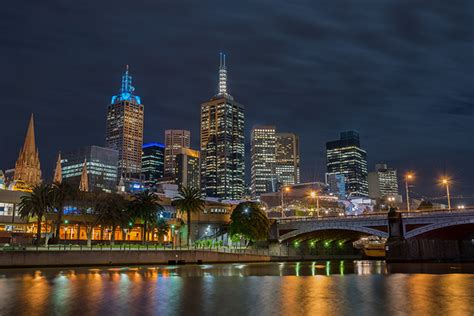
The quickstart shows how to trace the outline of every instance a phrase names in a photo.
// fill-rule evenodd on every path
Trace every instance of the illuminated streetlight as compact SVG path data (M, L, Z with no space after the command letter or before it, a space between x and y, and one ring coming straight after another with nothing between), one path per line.
M441 179L441 183L446 186L447 198L448 205L448 209L451 209L450 196L449 186L449 182L450 182L448 178L447 179L446 177Z
M289 193L291 189L288 186L281 189L281 216L282 218L285 217L284 210L284 192Z
M406 191L406 195L407 211L410 212L409 192L409 181L411 181L414 177L415 176L411 173L407 173L405 176Z

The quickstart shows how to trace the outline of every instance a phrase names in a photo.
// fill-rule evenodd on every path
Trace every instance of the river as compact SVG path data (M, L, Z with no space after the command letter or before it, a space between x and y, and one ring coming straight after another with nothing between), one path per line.
M10 269L0 270L0 315L137 315L141 314L158 315L302 315L306 314L321 315L404 315L408 314L427 315L474 315L474 264L386 264L382 261L319 261L315 262L299 262L165 266L72 268Z

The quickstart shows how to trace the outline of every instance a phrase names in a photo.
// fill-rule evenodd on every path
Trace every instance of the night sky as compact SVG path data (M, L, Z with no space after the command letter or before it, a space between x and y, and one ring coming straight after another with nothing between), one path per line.
M250 129L255 124L274 124L280 132L295 132L300 136L302 181L322 180L325 169L325 141L338 139L340 130L355 129L360 132L362 147L368 151L369 172L377 162L385 162L403 172L413 169L418 176L413 191L430 196L442 196L445 192L435 181L444 173L453 177L452 194L474 195L474 19L474 1L361 0L295 1L157 1L22 1L10 2L0 10L0 87L1 97L0 170L12 168L22 145L30 113L35 112L36 133L43 173L51 176L58 150L65 151L79 146L104 144L106 109L112 95L118 92L125 64L129 64L137 92L145 106L145 141L163 141L164 129L191 129L193 147L198 149L200 104L217 92L218 55L222 51L227 54L230 93L246 107L246 150L249 151Z

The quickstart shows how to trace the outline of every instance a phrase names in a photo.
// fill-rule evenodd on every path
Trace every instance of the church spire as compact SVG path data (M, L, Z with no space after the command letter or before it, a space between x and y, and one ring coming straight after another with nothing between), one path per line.
M84 159L84 163L83 165L81 177L79 187L79 191L86 192L90 191L89 190L88 178L87 171L87 163L86 159Z
M15 186L21 189L25 189L40 183L41 181L41 172L40 167L39 154L35 142L34 121L34 117L32 113L31 115L25 139L24 144L21 150L18 158L15 165L14 181L18 184Z
M219 86L218 84L219 95L227 95L227 78L226 59L226 55L221 52L220 55L219 77Z
M62 173L61 158L61 154L59 151L58 157L54 174L53 182L58 184L62 183Z

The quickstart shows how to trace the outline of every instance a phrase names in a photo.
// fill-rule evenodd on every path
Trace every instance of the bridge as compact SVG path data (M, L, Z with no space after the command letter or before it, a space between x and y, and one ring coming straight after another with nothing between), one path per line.
M389 222L387 213L372 213L362 215L327 217L321 217L317 218L313 217L291 218L278 220L273 227L271 234L271 238L280 242L279 243L313 239L333 239L356 240L362 237L372 235L385 238L389 237ZM401 218L401 227L404 239L420 238L443 239L470 239L474 238L474 208L469 208L460 210L438 210L403 212L397 212Z

